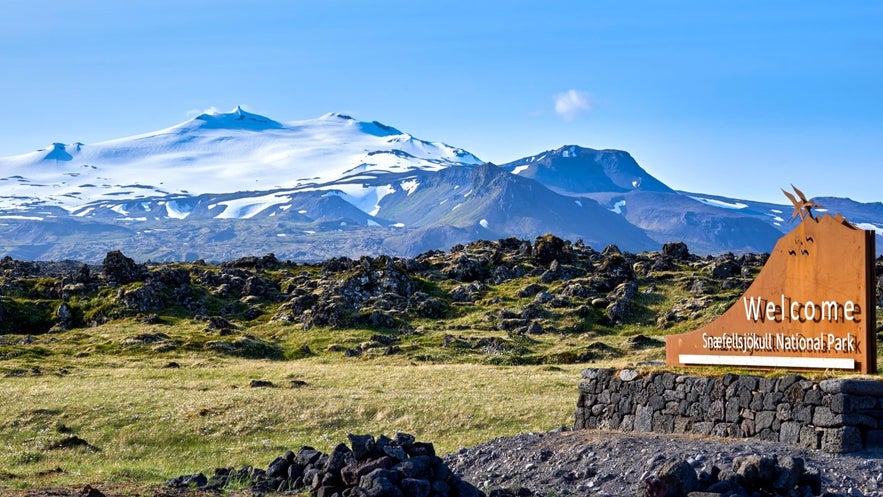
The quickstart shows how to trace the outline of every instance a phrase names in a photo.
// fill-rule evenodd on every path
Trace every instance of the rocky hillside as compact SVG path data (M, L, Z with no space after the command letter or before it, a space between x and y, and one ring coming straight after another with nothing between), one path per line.
M588 362L627 356L636 360L659 360L662 349L660 335L692 328L726 310L751 281L766 259L764 255L697 257L682 243L667 244L662 251L634 254L609 246L602 251L547 235L532 241L512 239L478 242L404 259L389 257L336 258L312 265L282 261L271 254L237 259L217 265L203 263L171 264L138 263L117 251L108 253L101 265L91 266L74 262L42 263L0 259L0 358L51 352L31 346L35 336L51 334L55 343L71 340L69 352L120 350L153 353L175 351L283 359L328 353L352 356L402 355L412 360L489 362L503 364ZM77 330L99 330L113 328L110 344L92 339ZM877 293L883 297L883 279ZM877 270L883 275L882 259Z

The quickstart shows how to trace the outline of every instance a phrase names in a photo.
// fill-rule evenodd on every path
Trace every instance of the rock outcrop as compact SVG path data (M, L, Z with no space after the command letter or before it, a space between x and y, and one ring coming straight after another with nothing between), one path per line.
M255 494L275 492L308 492L313 497L484 497L485 494L453 473L441 458L437 456L431 443L417 442L411 434L398 433L394 437L348 434L349 446L342 443L336 446L329 455L309 447L301 447L297 452L289 451L270 462L266 468L246 467L239 469L218 467L209 478L204 474L185 475L166 481L167 486L180 489L221 490L233 483L246 487Z

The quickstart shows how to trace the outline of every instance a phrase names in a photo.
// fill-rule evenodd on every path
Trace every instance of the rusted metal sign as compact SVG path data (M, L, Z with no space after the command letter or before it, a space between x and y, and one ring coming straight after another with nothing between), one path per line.
M778 241L767 262L753 283L734 305L715 321L693 332L665 337L667 365L728 365L741 367L848 370L867 374L876 372L875 232L857 228L839 215L813 216L811 209L821 207L794 188L797 197L785 191L795 206L794 217L800 217L800 224Z

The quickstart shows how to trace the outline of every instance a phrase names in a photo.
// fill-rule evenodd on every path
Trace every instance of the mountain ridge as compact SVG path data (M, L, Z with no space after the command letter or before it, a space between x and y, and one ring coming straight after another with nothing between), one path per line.
M36 151L0 159L0 235L7 236L0 253L26 259L82 257L94 261L112 247L146 260L183 260L195 257L219 260L254 254L261 250L316 260L361 249L365 254L416 255L419 251L441 249L479 239L530 238L549 233L594 245L616 244L633 251L656 250L668 241L684 241L697 253L766 252L787 229L790 206L727 198L716 194L677 192L639 165L627 151L566 145L498 166L484 162L469 151L438 141L427 141L378 121L362 121L337 112L302 121L279 121L235 107L231 112L210 112L158 131L93 143L54 144ZM863 227L883 234L883 204L864 204L845 199L823 201ZM233 234L223 241L204 233L209 227Z

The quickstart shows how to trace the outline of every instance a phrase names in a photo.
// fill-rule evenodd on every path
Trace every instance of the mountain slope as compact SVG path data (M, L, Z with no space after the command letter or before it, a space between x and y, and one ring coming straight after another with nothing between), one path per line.
M424 177L419 185L410 191L398 191L385 197L381 203L380 215L393 217L409 227L452 226L461 228L480 227L487 231L486 236L491 239L511 236L529 238L551 232L568 239L583 239L585 243L594 246L617 244L628 250L653 250L660 245L621 217L601 207L592 199L575 199L554 193L536 181L509 174L491 163L473 168L449 168Z
M660 244L674 240L684 241L694 253L746 252L761 253L769 250L782 235L781 231L771 224L772 218L763 219L760 214L750 215L733 208L711 205L679 193L633 191L625 194L591 194L595 198L617 212Z

